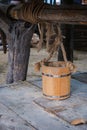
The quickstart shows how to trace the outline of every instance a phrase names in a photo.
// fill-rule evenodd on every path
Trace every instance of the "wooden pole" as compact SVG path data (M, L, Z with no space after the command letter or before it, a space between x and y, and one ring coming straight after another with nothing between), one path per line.
M32 0L31 4L27 3L26 3L21 6L20 5L18 9L13 7L9 12L11 16L12 17L16 19L19 19L34 23L43 22L52 22L56 23L55 22L67 24L87 24L87 5L61 5L59 6L55 5L51 5L43 3L42 8L38 7L40 6L40 3L37 1L35 4Z

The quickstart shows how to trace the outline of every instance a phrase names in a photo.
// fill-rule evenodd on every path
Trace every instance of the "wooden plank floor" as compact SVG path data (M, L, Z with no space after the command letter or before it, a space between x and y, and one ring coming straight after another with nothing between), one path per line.
M78 126L72 126L70 123L72 120L77 118L82 117L87 118L87 84L85 84L73 79L71 82L71 95L68 99L60 101L55 100L55 101L44 98L42 92L42 80L36 77L36 80L35 78L29 81L24 82L20 82L9 85L1 85L0 88L0 130L11 130L15 129L16 130L87 130L87 126L86 124Z
M44 96L38 98L34 100L35 103L49 113L50 113L67 122L70 124L73 120L78 119L86 119L87 121L87 84L82 83L76 80L73 80L72 78L71 85L71 94L70 98L69 98L65 100L57 101L59 100L50 100L45 97L42 97ZM87 126L86 125L82 126L87 129ZM40 84L41 83L37 84L40 85ZM80 127L82 127L81 125Z
M77 97L79 96L72 95L69 99L62 101L51 101L45 98L41 97L33 101L41 107L48 112L53 114L65 121L69 123L71 123L73 120L82 118L87 119L87 100L84 98L79 97L81 98Z
M72 78L73 78L82 82L87 83L87 72L81 72L83 73L79 72L77 73L73 75L72 74Z
M71 94L70 98L69 98L66 100L56 101L58 100L54 101L56 100L50 100L44 97L43 99L43 96L38 98L39 99L35 99L34 101L37 105L41 107L46 111L55 115L60 118L69 123L71 123L71 121L75 119L82 118L87 119L87 83L86 85L87 81L87 75L86 71L85 73L79 73L79 72L77 73L72 76L73 78L71 82ZM42 87L41 83L42 85L41 79L37 79L33 81L33 79L31 82L34 86L36 83L37 87L41 88ZM79 82L79 80L81 81L83 82ZM78 80L73 80L76 79Z

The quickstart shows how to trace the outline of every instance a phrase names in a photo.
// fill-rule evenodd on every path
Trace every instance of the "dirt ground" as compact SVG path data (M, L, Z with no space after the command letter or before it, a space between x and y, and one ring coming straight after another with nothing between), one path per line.
M35 72L34 69L34 64L39 61L46 57L47 57L48 54L45 49L43 49L38 53L36 48L31 48L30 60L29 63L27 77L29 80L29 77L33 76L37 76L41 77L41 71L39 72ZM74 63L77 67L77 71L86 72L87 72L87 52L83 51L74 51ZM8 65L8 53L6 54L3 53L3 51L0 51L0 84L1 84L5 83L7 71ZM57 54L53 56L52 60L56 61L57 59Z

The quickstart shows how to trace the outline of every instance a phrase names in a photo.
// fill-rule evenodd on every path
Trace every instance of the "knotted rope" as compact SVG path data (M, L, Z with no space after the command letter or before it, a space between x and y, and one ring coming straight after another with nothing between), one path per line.
M76 69L75 65L71 62L67 60L66 52L63 44L63 37L61 31L61 30L58 24L55 24L55 26L51 23L52 24L48 23L46 25L47 32L46 33L47 46L46 44L47 48L48 52L49 52L49 56L46 58L45 58L39 62L35 64L35 71L39 71L41 66L45 63L49 61L52 57L56 50L57 52L58 50L58 48L61 47L62 52L64 60L66 64L66 65L69 69L71 73L76 71ZM55 36L54 39L54 40L51 46L50 43L50 38L51 36ZM42 46L40 42L40 48ZM43 34L43 33L44 32L40 33ZM40 40L43 41L43 39ZM42 39L42 34L41 37Z
M32 2L20 4L20 5L14 7L14 8L9 11L9 12L11 16L12 17L16 19L22 19L26 21L31 23L36 24L42 21L38 19L40 18L38 16L42 14L44 10L45 5L43 1L41 0L39 0L35 1L37 0L32 0Z
M46 34L46 43L47 51L49 52L49 56L36 64L36 70L39 70L41 65L45 62L49 61L50 59L53 55L55 51L58 51L58 47L60 46L63 54L64 60L66 63L67 61L67 59L65 50L63 44L63 36L62 36L60 28L57 22L52 22L52 20L48 22L46 21L48 20L42 20L41 18L46 12L44 12L44 8L47 11L48 7L49 8L51 7L47 5L49 4L43 4L45 3L41 0L31 0L33 1L29 3L30 4L25 3L17 7L14 7L11 11L10 13L13 18L20 19L22 19L31 23L35 24L39 23L38 28L39 26L40 37L40 41L38 45L38 50L39 52L42 47L43 39L44 28L45 26ZM72 68L73 65L69 63L70 64L68 64L70 68ZM72 71L74 71L74 68L73 70L71 69ZM44 16L46 17L45 14Z

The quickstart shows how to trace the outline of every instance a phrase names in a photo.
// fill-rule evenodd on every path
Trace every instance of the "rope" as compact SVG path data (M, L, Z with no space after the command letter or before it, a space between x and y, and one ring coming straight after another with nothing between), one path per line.
M44 62L46 62L50 60L56 50L57 52L60 45L63 55L65 63L66 61L67 63L67 59L65 50L63 44L63 36L62 36L60 28L58 23L52 23L52 21L46 22L41 20L41 15L42 17L44 13L45 15L45 13L44 9L48 9L48 7L50 8L47 4L43 4L45 3L41 0L31 0L33 1L28 4L27 3L23 4L17 9L17 7L13 8L13 10L11 10L11 16L13 16L13 18L20 19L22 19L28 22L35 24L40 23L40 25L38 25L39 30L40 34L40 41L38 45L38 50L39 52L42 47L43 40L44 26L46 30L46 43L47 51L49 52L49 56L36 64L37 67L36 68L40 69L40 68ZM66 65L72 68L69 70L73 71L72 63L71 65L70 63ZM44 25L45 23L45 27Z
M38 17L38 14L42 15L41 14L43 13L45 5L43 1L41 0L36 0L38 1L35 0L31 0L33 1L28 3L30 4L26 3L24 3L17 6L10 10L10 13L11 17L15 18L16 19L22 19L28 22L35 24L41 22Z
M41 66L43 65L50 60L55 52L56 51L58 51L58 49L60 46L63 54L63 57L66 64L66 67L68 67L70 71L70 73L76 72L76 66L71 62L67 61L66 53L63 43L63 38L60 28L58 24L54 24L56 25L54 27L52 22L51 24L47 24L46 29L48 29L46 35L47 39L46 37L47 43L47 47L48 49L50 45L49 44L50 37L56 33L57 34L55 38L54 37L54 41L51 46L49 50L49 54L47 58L45 58L39 62L35 64L35 71L39 71ZM43 31L42 33L40 29L40 34L42 35L43 33ZM42 36L40 37L42 38ZM44 40L40 40L42 41Z

